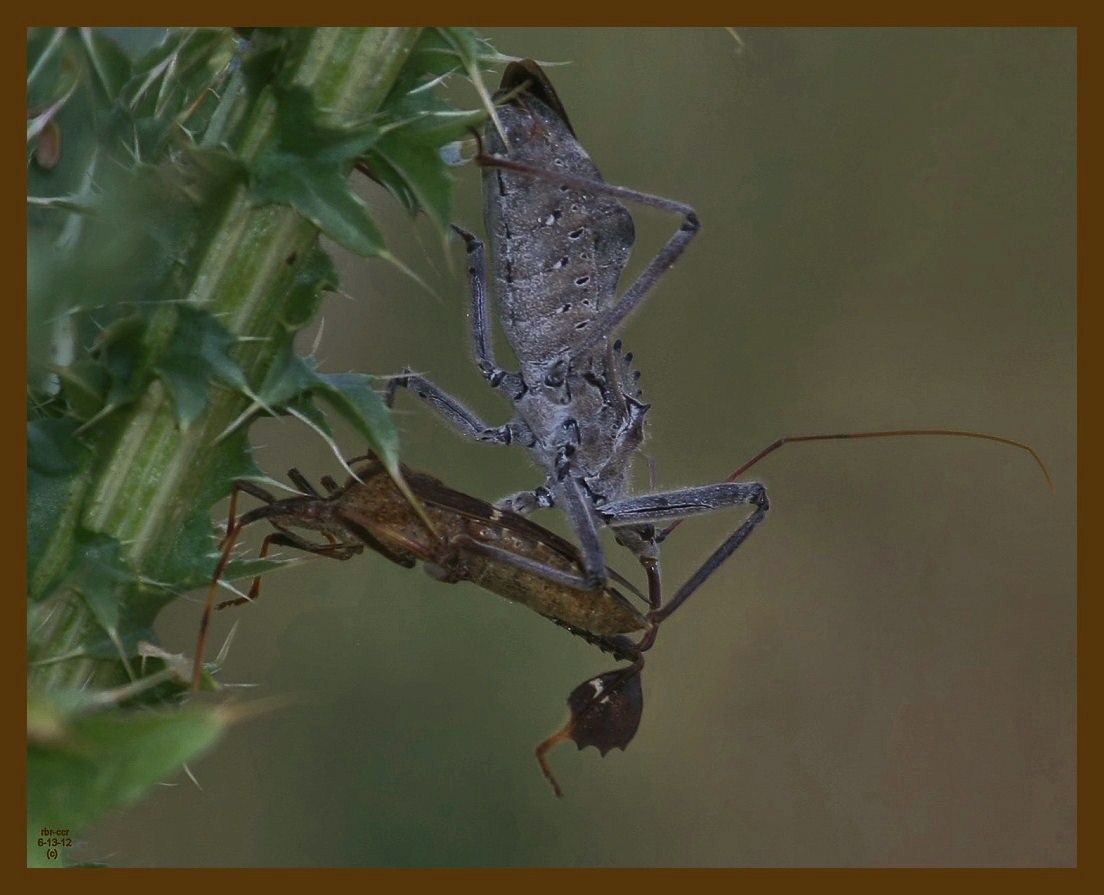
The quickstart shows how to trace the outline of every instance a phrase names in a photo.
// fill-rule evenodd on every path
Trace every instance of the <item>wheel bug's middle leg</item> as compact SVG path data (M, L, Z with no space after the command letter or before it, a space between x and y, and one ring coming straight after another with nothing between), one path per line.
M405 369L402 375L392 378L388 384L384 402L388 408L393 406L395 393L399 387L406 387L431 406L455 431L471 440L508 446L515 440L513 427L509 424L491 428L459 401L422 376Z

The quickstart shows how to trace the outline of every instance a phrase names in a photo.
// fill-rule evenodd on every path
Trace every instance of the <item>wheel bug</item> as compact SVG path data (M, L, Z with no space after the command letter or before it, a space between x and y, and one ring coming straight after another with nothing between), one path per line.
M547 476L543 486L505 498L499 504L520 513L558 506L566 513L580 545L585 587L598 591L606 582L606 563L598 535L599 526L612 527L618 541L635 555L650 580L659 576L658 544L686 517L740 505L758 507L690 578L701 585L765 517L766 493L762 485L734 480L752 464L745 464L722 483L633 496L630 488L632 460L643 442L643 422L650 405L642 402L631 353L623 354L614 334L680 256L699 229L698 217L688 204L605 183L576 136L560 100L540 67L530 59L507 66L496 99L503 132L488 124L474 161L483 168L484 217L493 252L497 313L521 368L511 373L498 366L492 350L485 247L474 235L454 226L467 245L473 345L476 362L488 383L511 403L517 415L503 426L491 427L431 381L407 370L388 384L387 403L392 405L398 387L407 387L436 410L459 434L499 445L523 444ZM620 198L681 214L682 224L619 299L615 291L634 242L634 223ZM1032 450L1019 442L980 433L938 428L782 438L756 460L789 441L936 435L981 438ZM652 613L670 614L690 592L663 607L653 603Z
M603 755L613 747L624 748L636 733L644 706L640 679L645 653L655 642L660 615L639 610L611 583L596 591L585 587L581 554L569 542L519 515L449 488L433 477L402 467L402 475L421 507L414 508L377 458L371 454L353 460L355 476L341 487L327 475L320 480L327 493L323 495L297 470L289 470L289 477L303 494L280 500L247 480L235 483L226 531L201 624L193 667L192 690L199 688L211 611L257 600L260 592L260 576L254 577L248 595L215 604L216 590L241 531L252 523L266 518L276 529L263 540L260 555L266 557L272 545L289 546L324 557L347 560L369 548L407 569L422 561L432 577L447 583L470 581L489 591L525 605L629 665L591 678L576 687L569 698L572 716L567 726L538 746L537 759L558 795L563 795L544 757L547 750L568 737L581 747L595 745ZM238 517L237 498L242 491L258 498L264 504ZM648 605L659 607L662 601L658 576L649 577ZM607 577L641 599L635 587L611 569ZM295 527L320 532L324 541L312 541L294 531ZM754 527L745 523L744 536Z
M608 577L598 527L611 526L652 577L658 575L658 537L653 523L738 505L766 506L765 490L757 483L730 482L630 497L631 462L643 439L643 421L649 406L641 401L631 354L623 354L614 333L682 253L700 226L692 208L684 203L605 183L579 141L551 84L535 61L509 64L497 95L503 135L488 125L476 161L483 168L485 220L493 244L495 289L500 319L521 368L516 374L500 368L492 352L484 243L468 232L454 228L467 244L475 358L486 380L512 403L517 416L504 426L489 427L460 402L423 377L407 371L390 381L388 404L402 385L433 406L453 428L469 438L499 444L522 443L547 474L544 486L501 500L500 505L520 513L556 506L566 513L580 544L585 587L600 591ZM627 199L681 214L684 222L620 299L615 294L634 241L633 219L618 199Z

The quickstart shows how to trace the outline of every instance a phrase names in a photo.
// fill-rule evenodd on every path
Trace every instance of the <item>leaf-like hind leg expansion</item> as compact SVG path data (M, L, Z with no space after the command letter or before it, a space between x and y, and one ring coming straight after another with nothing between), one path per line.
M624 749L636 734L642 716L643 699L640 673L643 667L643 660L639 660L632 665L602 674L583 682L568 696L569 718L563 727L538 745L535 754L544 775L552 786L557 797L563 798L563 792L554 775L546 757L549 750L565 740L574 741L580 750L588 746L595 746L603 756L612 748Z

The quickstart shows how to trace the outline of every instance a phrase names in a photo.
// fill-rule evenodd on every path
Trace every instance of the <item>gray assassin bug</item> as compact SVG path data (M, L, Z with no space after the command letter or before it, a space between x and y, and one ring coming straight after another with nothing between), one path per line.
M577 138L560 101L539 65L529 59L506 67L497 99L510 98L497 109L508 146L490 124L483 137L490 154L482 152L475 159L483 168L485 218L493 246L495 287L499 316L522 369L513 374L499 367L492 353L484 244L471 234L454 227L468 246L474 346L477 363L488 382L513 404L517 416L504 426L489 427L460 402L423 377L407 371L389 383L388 403L403 385L429 403L461 434L484 442L525 445L546 474L544 486L503 499L501 505L521 513L556 506L567 514L580 545L583 562L582 585L595 591L606 584L606 566L597 527L613 526L619 541L631 550L651 577L659 574L656 523L739 504L757 507L750 518L761 522L767 508L766 490L759 484L731 482L630 497L631 461L644 439L643 422L649 406L641 401L631 354L622 354L620 340L611 344L613 334L681 254L700 226L692 208L684 203L606 184ZM681 214L684 222L621 298L616 297L617 281L628 260L634 238L634 222L619 197Z
M551 84L535 61L510 63L496 95L504 140L492 123L487 125L475 160L483 169L484 216L493 251L497 313L520 365L518 373L503 370L492 355L485 247L474 235L454 226L467 245L473 344L476 362L488 383L512 404L516 417L504 425L491 427L431 381L408 370L389 382L388 405L403 385L431 405L459 434L501 446L516 443L526 447L547 476L543 486L505 498L499 505L521 513L557 506L567 514L582 551L582 586L599 591L606 582L606 565L597 529L607 525L640 562L650 580L658 578L658 544L687 516L739 505L754 506L752 513L693 575L700 585L765 517L769 502L763 485L734 481L749 463L720 483L636 496L630 494L631 464L644 438L643 421L650 406L642 401L631 353L622 354L615 332L680 256L700 227L693 209L684 203L606 184L581 145ZM619 198L681 214L684 221L621 297L615 293L634 241L633 219ZM1025 447L1002 437L955 430L916 429L782 438L759 457L787 442L922 435L974 437ZM660 611L669 613L682 601L677 597ZM655 524L672 522L660 531Z

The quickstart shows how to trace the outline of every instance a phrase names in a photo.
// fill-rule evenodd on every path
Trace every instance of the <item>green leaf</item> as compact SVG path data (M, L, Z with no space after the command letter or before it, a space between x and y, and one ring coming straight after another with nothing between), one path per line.
M173 398L178 422L185 430L206 410L211 382L222 382L244 392L247 388L247 383L241 368L230 358L229 351L236 343L236 337L222 326L209 312L186 305L178 307L179 320L170 347L157 363L155 369L167 386Z
M251 172L251 196L256 203L276 202L288 204L317 226L328 236L352 251L365 256L377 255L385 250L384 242L364 203L349 187L346 177L356 158L364 154L379 138L379 130L371 124L337 127L324 123L308 91L298 87L279 92L275 138L255 162Z
M452 218L452 203L453 181L451 172L441 156L437 146L420 143L405 129L399 129L388 134L379 141L369 156L369 164L382 174L381 181L409 208L413 199L415 209L424 209L441 231L447 230Z
M281 322L287 331L294 332L306 325L314 316L324 293L336 291L339 285L339 276L330 255L315 243L310 250L309 256L303 260L297 272L281 309Z
M389 411L380 396L370 385L376 378L366 374L347 373L343 374L321 374L317 377L322 387L318 395L337 410L368 442L374 452L381 458L388 469L398 471L398 436Z
M82 716L63 700L36 696L28 708L27 796L28 866L57 865L48 857L46 847L37 844L45 829L66 830L70 839L110 812L139 798L152 786L178 771L180 765L198 756L215 742L227 724L225 712L193 705L176 711L104 711Z
M116 98L130 78L132 70L131 61L125 52L112 40L96 29L84 28L80 33L90 70L94 75L93 81L106 102Z
M121 606L134 581L134 572L125 561L118 541L110 536L78 529L75 540L74 562L63 586L80 594L85 600L98 624L114 640L118 631Z
M51 586L63 573L63 566L46 570L38 568L50 542L56 536L62 520L72 517L78 508L73 505L80 495L80 479L91 463L91 454L76 437L77 422L70 419L43 419L28 423L27 542L27 567L30 599L40 599L50 592Z
M258 394L259 398L269 407L276 408L287 406L301 396L309 393L317 384L317 377L311 359L297 357L290 342L283 346L280 353L270 367Z

